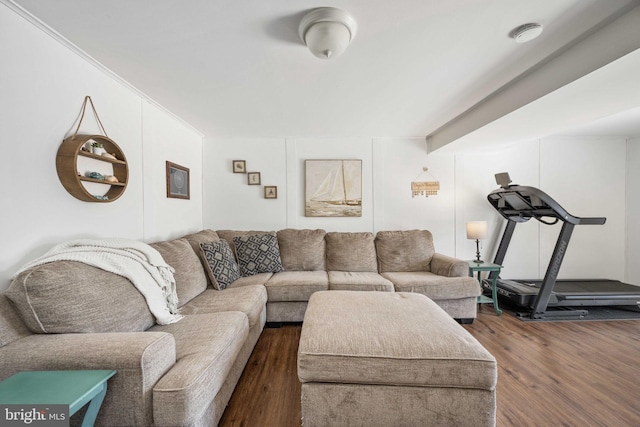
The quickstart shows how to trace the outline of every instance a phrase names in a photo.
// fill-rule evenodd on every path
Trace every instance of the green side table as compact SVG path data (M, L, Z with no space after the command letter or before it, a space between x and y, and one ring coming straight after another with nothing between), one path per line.
M479 263L473 260L468 260L469 268L469 274L472 278L477 271L477 277L481 287L482 287L481 272L498 272L492 280L492 299L482 295L478 297L478 303L493 303L494 308L497 315L500 316L503 311L499 309L498 303L496 286L497 278L503 266L487 262Z
M69 416L73 415L86 404L90 401L81 426L93 426L107 390L107 380L116 374L116 370L78 370L74 371L28 371L20 372L0 382L0 404L36 405L60 404L69 406Z

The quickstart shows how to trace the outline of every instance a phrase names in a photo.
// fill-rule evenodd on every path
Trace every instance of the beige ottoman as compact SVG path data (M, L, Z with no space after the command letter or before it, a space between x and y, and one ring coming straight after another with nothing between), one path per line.
M311 296L303 323L298 353L298 377L302 384L302 426L495 426L496 397L495 390L497 378L496 360L482 345L435 303L422 294L406 293L339 291L318 291Z

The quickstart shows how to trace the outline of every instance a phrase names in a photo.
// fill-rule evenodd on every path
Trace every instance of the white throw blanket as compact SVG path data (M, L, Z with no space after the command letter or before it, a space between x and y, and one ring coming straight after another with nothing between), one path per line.
M133 240L116 238L98 240L88 239L80 239L59 244L45 254L22 267L16 275L23 271L36 266L56 261L78 261L127 278L143 295L150 310L156 319L157 323L162 325L177 322L183 317L179 313L175 280L173 274L175 270L166 263L159 252L147 244Z

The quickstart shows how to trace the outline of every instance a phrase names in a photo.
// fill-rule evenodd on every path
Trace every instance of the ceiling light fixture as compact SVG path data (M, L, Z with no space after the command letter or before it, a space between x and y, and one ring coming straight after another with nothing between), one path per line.
M344 52L355 36L357 28L356 20L348 13L340 9L328 7L314 9L305 15L302 19L299 26L299 33L300 37L305 44L316 57L323 59L329 59L337 57Z
M524 43L532 40L536 38L541 34L543 30L543 25L536 23L527 23L517 27L510 32L510 37L514 39L516 43Z

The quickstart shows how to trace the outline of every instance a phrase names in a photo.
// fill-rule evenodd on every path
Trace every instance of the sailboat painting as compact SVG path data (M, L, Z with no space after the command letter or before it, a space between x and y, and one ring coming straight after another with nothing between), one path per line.
M305 160L305 167L305 217L362 217L362 160Z

